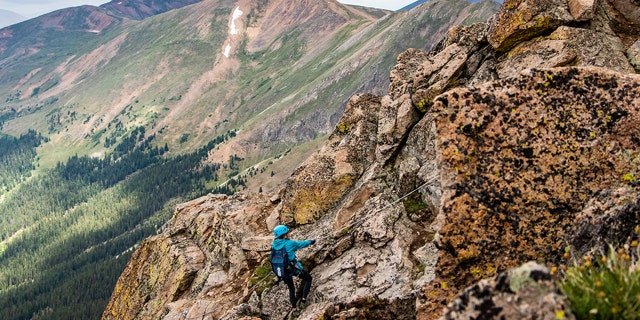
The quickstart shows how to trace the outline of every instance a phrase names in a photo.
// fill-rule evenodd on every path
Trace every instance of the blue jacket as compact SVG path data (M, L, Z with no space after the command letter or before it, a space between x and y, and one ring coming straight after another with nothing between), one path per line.
M295 251L308 247L312 242L309 240L302 240L300 241L288 239L275 239L272 243L272 248L278 250L282 249L284 247L288 255L289 261L296 261L297 266L300 270L304 270L302 264L296 259Z

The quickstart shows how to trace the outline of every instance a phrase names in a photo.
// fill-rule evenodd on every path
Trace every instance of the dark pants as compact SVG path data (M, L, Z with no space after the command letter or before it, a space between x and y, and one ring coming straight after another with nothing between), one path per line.
M296 276L303 280L302 287L301 298L306 299L311 287L312 277L309 273L304 270L300 270ZM294 281L293 280L293 276L283 278L283 280L287 286L289 291L289 296L292 307L296 307L297 297L296 297Z

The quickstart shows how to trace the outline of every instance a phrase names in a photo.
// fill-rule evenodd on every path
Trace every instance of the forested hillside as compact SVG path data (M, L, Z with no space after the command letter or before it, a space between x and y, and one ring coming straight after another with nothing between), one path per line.
M42 136L33 130L29 130L27 134L22 135L18 138L6 135L0 134L0 200L4 193L13 188L29 176L34 168L34 160L36 156L36 147L41 143ZM4 240L3 235L0 240Z
M154 233L170 215L176 202L204 195L210 192L230 193L235 191L232 186L241 187L242 181L215 187L221 166L217 164L202 164L209 151L236 134L231 131L213 140L206 146L192 153L172 158L163 157L166 149L150 146L154 136L146 136L143 129L139 128L117 146L114 152L103 159L74 156L67 161L28 179L16 189L3 195L3 200L0 204L0 261L0 319L28 319L35 315L48 319L98 318L107 303L114 284L128 260L131 250L130 245ZM34 131L17 139L3 136L1 147L12 152L2 152L0 169L3 174L2 189L7 190L9 186L25 179L34 164L35 149L41 138Z

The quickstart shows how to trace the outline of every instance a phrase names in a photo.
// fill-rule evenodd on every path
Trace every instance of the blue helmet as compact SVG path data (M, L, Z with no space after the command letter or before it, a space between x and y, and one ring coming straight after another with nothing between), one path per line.
M274 233L275 238L278 238L283 235L289 232L289 230L287 226L283 225L279 225L275 227L273 231Z

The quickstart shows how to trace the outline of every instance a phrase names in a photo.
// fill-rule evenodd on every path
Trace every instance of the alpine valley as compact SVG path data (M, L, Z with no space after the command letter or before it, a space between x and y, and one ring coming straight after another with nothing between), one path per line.
M387 94L391 84L389 74L396 67L399 55L408 49L429 50L443 38L450 28L484 22L500 10L500 3L489 1L440 0L425 3L409 11L394 12L340 4L333 0L115 0L99 7L85 6L64 9L0 29L0 319L96 319L104 316L156 318L165 313L165 303L178 300L191 289L183 282L169 299L150 298L162 295L150 287L136 289L141 298L155 305L125 310L120 307L144 305L115 287L133 253L145 255L141 240L162 235L184 204L208 197L237 197L247 194L256 195L256 203L269 202L270 195L282 193L282 185L307 158L321 149L329 140L354 93L373 98ZM339 190L325 190L332 200L295 219L299 224L314 221L321 210L328 210L358 176L350 175ZM166 252L165 257L175 257L172 263L151 265L155 272L144 273L161 281L177 266L190 268L186 262ZM245 278L239 277L230 288L237 289L232 299L241 298ZM221 276L230 277L228 261L225 267L198 277ZM246 216L243 226L250 227L260 216ZM199 236L210 238L213 226L207 226ZM104 312L113 293L112 308ZM218 309L215 316L222 316L227 309ZM234 307L228 298L221 306ZM231 253L223 249L221 259ZM373 188L361 197L372 195Z

